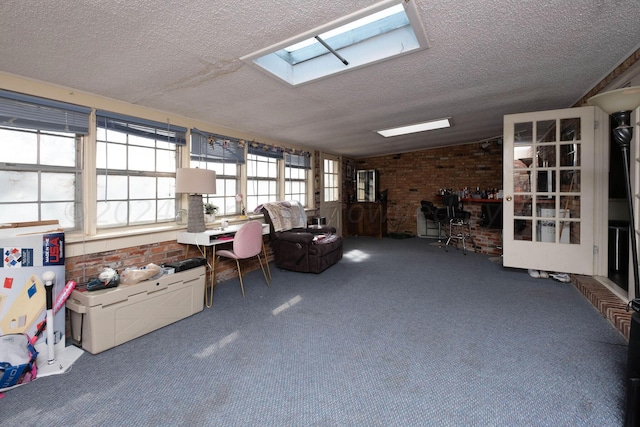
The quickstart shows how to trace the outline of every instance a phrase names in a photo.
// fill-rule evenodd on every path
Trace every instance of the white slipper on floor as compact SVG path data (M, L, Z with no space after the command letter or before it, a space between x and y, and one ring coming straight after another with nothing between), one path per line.
M560 282L566 283L570 282L570 278L569 274L565 273L551 273L550 276L551 277L555 280L559 281Z
M540 272L537 270L529 269L528 272L529 275L534 278L540 278Z
M549 273L546 271L540 270L539 273L539 277L542 278L549 278Z

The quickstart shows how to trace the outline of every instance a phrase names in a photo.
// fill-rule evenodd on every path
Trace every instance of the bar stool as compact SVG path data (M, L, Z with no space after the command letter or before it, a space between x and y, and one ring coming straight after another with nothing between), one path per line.
M438 240L441 244L442 238L442 229L445 222L447 218L447 210L444 208L437 208L431 201L421 200L421 211L423 212L425 219L425 233L428 237L428 225L429 221L437 223L438 227Z
M444 250L448 252L448 247L452 240L456 240L456 248L458 248L458 242L462 241L463 253L466 256L466 239L470 240L475 253L476 246L471 232L470 223L470 212L459 209L459 200L458 195L453 194L443 195L443 202L447 210L447 216L449 219L449 235Z

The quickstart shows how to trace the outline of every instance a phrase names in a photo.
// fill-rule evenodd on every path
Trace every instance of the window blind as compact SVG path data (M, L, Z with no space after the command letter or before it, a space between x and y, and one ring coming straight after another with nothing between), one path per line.
M97 126L100 127L143 137L176 144L177 145L186 145L186 134L187 128L166 123L158 122L111 112L98 110L96 114Z
M288 167L300 168L305 169L311 169L310 156L302 154L301 155L295 154L285 153L285 165Z
M0 125L11 127L35 130L62 132L81 134L88 134L90 108L9 91L0 90Z
M283 153L281 149L277 147L273 146L260 144L254 147L250 144L248 148L248 153L250 154L257 155L265 157L279 159L283 159Z
M220 162L225 162L243 164L245 163L244 154L244 147L237 139L211 133L201 131L194 128L191 131L191 159L195 161Z

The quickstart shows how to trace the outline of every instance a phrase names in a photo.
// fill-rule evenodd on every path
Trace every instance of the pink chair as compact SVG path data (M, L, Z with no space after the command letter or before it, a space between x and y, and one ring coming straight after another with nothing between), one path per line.
M267 277L263 263L260 255L263 247L262 226L261 222L254 220L243 224L236 233L234 237L232 250L220 250L216 252L216 256L235 259L237 266L238 272L243 298L245 297L244 290L243 279L239 261L257 256L267 285L269 287L269 281ZM265 263L268 262L265 254Z

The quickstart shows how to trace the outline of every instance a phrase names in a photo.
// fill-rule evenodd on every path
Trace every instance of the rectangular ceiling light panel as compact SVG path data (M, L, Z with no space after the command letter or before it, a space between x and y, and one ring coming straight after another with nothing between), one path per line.
M446 128L450 127L450 123L449 118L444 118L442 119L434 120L421 123L377 131L381 135L385 137L390 137L432 130Z
M352 70L420 50L429 48L428 40L417 9L413 0L386 0L360 11L307 32L303 34L241 58L246 63L293 86L303 84L335 74ZM318 40L317 36L335 52L332 52Z

